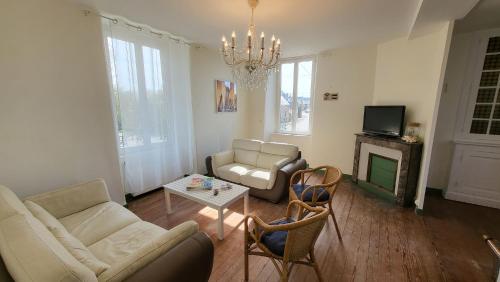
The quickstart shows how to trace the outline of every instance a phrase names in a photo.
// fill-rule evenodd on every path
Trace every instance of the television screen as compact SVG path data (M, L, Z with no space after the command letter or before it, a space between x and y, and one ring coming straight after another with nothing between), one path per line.
M363 132L373 134L378 134L392 136L403 136L403 128L405 112L405 106L365 106L363 128Z

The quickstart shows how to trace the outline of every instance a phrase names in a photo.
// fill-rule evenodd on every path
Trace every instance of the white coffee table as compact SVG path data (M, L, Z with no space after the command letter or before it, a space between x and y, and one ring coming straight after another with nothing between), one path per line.
M191 200L215 209L218 211L217 228L217 236L219 240L223 240L224 236L224 209L237 200L243 198L244 200L244 213L246 216L248 212L249 188L239 185L231 183L233 189L225 190L219 190L219 194L216 196L213 195L213 190L197 190L187 191L186 186L190 183L192 178L197 177L205 177L198 174L194 174L162 186L164 187L167 214L173 213L170 198L171 193ZM213 184L213 189L219 188L224 184L229 183L222 180L214 179Z

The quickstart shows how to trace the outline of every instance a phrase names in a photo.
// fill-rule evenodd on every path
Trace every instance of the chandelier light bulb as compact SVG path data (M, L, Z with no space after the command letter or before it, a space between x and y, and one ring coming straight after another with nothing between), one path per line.
M252 36L251 30L249 29L247 34L249 37Z
M264 38L265 37L264 32L261 32L261 38Z
M225 36L222 36L222 42L226 42L226 40Z
M273 42L276 40L274 34L271 39L272 43Z
M231 37L234 38L236 37L236 35L235 31L233 31Z

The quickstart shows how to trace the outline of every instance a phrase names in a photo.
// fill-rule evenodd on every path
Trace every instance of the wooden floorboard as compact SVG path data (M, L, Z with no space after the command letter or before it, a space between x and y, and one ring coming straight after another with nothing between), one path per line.
M331 217L317 240L315 251L321 271L326 281L492 281L493 267L493 258L480 236L486 233L500 239L500 210L445 200L436 194L427 195L423 217L416 215L412 209L397 207L368 193L346 180L340 184L334 200L334 209L343 239L341 243L338 239ZM216 211L178 196L172 195L174 213L167 216L165 210L164 195L162 191L156 191L129 202L129 209L145 220L169 229L187 220L194 220L200 224L200 230L210 235L215 247L214 266L210 281L243 281L243 201L235 202L225 214L225 238L222 242L216 239ZM250 257L250 280L255 281L278 281L279 277L270 260L260 257ZM274 204L250 197L250 212L257 214L266 222L283 216L288 202ZM306 266L295 266L290 276L290 281L317 281L313 270Z

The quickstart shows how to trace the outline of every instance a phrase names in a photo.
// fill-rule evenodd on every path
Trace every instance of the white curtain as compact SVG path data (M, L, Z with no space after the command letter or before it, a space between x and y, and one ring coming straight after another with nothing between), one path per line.
M172 40L165 36L160 37L146 30L139 30L128 25L123 21L113 22L107 19L103 19L104 42L106 46L109 75L111 84L117 134L117 140L120 150L120 159L122 166L122 175L126 193L137 195L151 190L196 170L195 160L190 81L190 63L189 46L181 41Z

